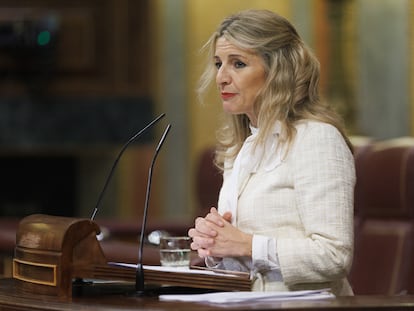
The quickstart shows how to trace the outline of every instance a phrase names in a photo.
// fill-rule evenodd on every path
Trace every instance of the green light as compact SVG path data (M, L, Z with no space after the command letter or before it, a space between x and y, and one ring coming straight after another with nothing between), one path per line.
M38 34L37 38L37 42L39 44L37 45L44 46L50 43L51 35L49 31L42 31Z

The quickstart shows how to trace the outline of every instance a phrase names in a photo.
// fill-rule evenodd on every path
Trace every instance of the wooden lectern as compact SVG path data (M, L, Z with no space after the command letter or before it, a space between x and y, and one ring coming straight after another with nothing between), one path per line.
M24 218L19 225L16 236L15 256L13 260L13 277L18 280L17 286L24 290L34 293L54 295L65 297L70 297L72 293L72 280L75 276L74 271L75 266L79 268L107 264L105 256L95 236L100 233L99 225L87 219L80 219L36 214Z
M84 219L35 214L22 219L18 227L16 238L15 256L13 260L13 276L16 280L17 289L32 293L58 296L64 298L72 298L72 285L74 279L116 280L120 281L135 282L136 274L136 269L130 267L108 263L96 236L100 231L99 225L88 219ZM210 289L226 291L251 289L251 281L248 274L243 275L235 273L211 275L200 272L186 273L175 271L160 271L144 267L145 283Z

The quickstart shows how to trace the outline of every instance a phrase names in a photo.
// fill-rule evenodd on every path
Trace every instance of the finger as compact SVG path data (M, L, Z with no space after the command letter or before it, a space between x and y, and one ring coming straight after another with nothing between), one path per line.
M210 256L210 254L209 250L208 250L201 248L197 250L198 254L199 257L204 258Z
M195 229L199 235L204 235L214 237L217 235L217 231L212 228L212 227L214 224L214 223L201 217L196 219Z
M193 244L194 242L197 246L198 244L198 248L209 248L213 246L214 244L214 239L207 237L205 237L197 236L193 238Z
M224 222L222 216L218 213L216 209L212 208L210 213L206 215L205 219L216 225L220 227L222 227L224 226Z
M196 237L200 237L207 238L211 237L211 236L201 233L194 228L190 228L188 232L188 236L192 238L193 240Z
M196 228L198 224L204 220L204 218L202 217L198 217L195 219L195 223L194 221Z
M232 217L232 213L230 212L225 212L222 217L226 220L226 221L231 222Z
M190 228L188 231L188 235L189 237L193 237L197 235L197 232L195 228Z
M190 244L190 248L193 250L198 250L200 247L197 243L193 242Z

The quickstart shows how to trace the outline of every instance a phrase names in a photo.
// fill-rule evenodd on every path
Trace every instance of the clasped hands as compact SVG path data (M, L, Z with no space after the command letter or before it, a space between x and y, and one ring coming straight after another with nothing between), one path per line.
M200 217L196 218L194 228L189 229L188 234L192 239L191 249L197 251L199 256L204 258L210 256L218 258L228 257L251 256L252 250L252 235L245 233L241 231L230 223L232 216L231 212L227 212L222 215L219 214L216 208L212 207L209 213L204 217Z

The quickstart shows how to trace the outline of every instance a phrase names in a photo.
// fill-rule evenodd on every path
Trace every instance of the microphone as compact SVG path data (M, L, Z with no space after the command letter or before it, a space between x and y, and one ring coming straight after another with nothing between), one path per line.
M103 188L100 194L95 208L94 209L92 214L90 220L93 221L97 213L104 194L109 183L111 179L115 169L122 155L129 145L135 140L139 137L145 132L162 118L166 115L163 113L160 115L148 124L142 129L130 138L125 144L120 151L113 165L107 178Z
M168 124L155 150L150 167L149 168L147 184L145 205L144 206L144 210L141 229L140 242L138 254L138 262L136 272L136 282L135 286L137 295L142 296L145 292L145 280L143 266L142 262L143 260L143 251L144 239L146 228L147 217L149 202L152 180L152 173L155 162L161 148L171 127L171 124Z

